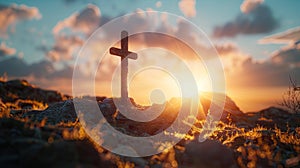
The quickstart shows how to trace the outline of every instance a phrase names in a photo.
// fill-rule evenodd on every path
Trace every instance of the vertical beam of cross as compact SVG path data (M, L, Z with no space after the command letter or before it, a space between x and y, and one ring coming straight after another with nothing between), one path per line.
M133 52L128 51L128 32L126 31L122 31L121 34L121 49L113 47L110 48L110 54L121 57L121 98L125 100L129 99L128 98L128 87L127 83L128 69L128 59L132 59L136 60L137 58L137 54Z

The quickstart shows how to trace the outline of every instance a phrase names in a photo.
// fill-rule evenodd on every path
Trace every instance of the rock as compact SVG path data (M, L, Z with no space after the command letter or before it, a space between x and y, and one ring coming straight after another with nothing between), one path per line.
M40 114L42 117L41 119L47 118L47 121L55 123L64 122L72 122L76 121L77 117L73 102L71 101L73 100L67 100L63 102L59 102L49 106L47 109L40 113Z
M32 86L25 80L10 80L12 81L8 81L7 80L6 85L8 85L17 89L23 89L25 85L26 86Z
M7 152L8 153L4 152L6 153L1 153L1 156L0 161L1 167L20 167L20 166L19 159L20 161L18 154L10 154Z
M114 117L112 116L116 113L116 109L117 110L112 98L106 98L101 102L99 103L99 107L101 111L105 117Z
M280 119L284 120L288 119L291 115L290 113L280 108L274 107L269 107L271 108L264 109L258 112L261 116L262 117L264 117L268 119L276 119L280 118Z
M195 168L196 167L198 166L203 168L220 167L237 167L237 165L234 156L234 152L233 150L228 148L220 143L216 141L211 140L207 140L201 143L196 140L194 140L190 142L184 147L186 148L182 158L178 158L178 160L184 160L182 161L178 161L180 166L185 167L190 167L192 164Z
M3 103L1 99L0 100L0 113L2 113L6 110L7 106Z
M142 167L140 168L145 167L149 164L148 163L147 160L144 159L139 157L126 157L125 159L129 161L134 163L135 167Z
M283 131L287 131L287 126L288 124L290 128L295 128L300 126L300 115L298 114L289 113L289 112L283 109L275 107L269 107L269 108L261 110L261 111L254 113L251 114L255 116L256 116L256 122L255 120L256 125L260 125L265 127L267 128L274 129L276 125L276 127Z
M22 162L24 167L82 167L115 167L113 162L105 159L99 156L99 154L95 149L91 142L86 140L82 141L56 141L48 145L34 149L29 149L21 155ZM31 151L34 151L32 155Z
M95 101L101 102L107 98L104 96L84 96L81 98L88 100L93 100L91 101L97 100Z
M22 118L28 117L32 119L40 122L41 121L44 119L46 119L46 123L49 124L57 124L61 122L75 122L77 118L77 115L72 100L65 100L67 101L59 102L55 103L51 105L46 109L42 111L36 111L38 110L28 112L23 114Z
M36 101L41 103L48 104L65 100L67 97L56 91L49 90L45 90L35 87L25 80L11 80L11 81L4 82L6 81L0 81L0 90L2 101L5 103L9 102L12 103L16 102L18 100L27 100Z
M26 126L23 122L9 118L0 118L0 163L1 167L96 167L115 167L116 163L106 158L104 154L98 152L92 142L87 139L81 140L68 140L70 141L55 138L59 136L61 128L52 126L47 129L38 127L32 128ZM53 136L54 139L48 142ZM47 134L47 137L42 136Z
M219 93L214 93L216 94L206 92L202 92L200 95L200 101L203 107L204 113L207 114L209 109L211 105L212 99L212 95L214 95L213 101L214 105L214 106L219 107L224 103L223 111L221 116L221 120L225 122L226 118L228 115L229 114L233 116L243 116L244 114L232 99L226 95ZM223 99L224 97L224 101Z

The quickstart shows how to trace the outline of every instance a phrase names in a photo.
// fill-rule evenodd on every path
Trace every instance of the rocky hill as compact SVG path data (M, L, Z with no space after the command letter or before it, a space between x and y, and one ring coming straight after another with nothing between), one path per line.
M45 104L52 104L50 103L66 100L68 96L66 96L62 94L57 91L47 90L39 88L36 87L25 80L20 80L2 81L0 80L0 97L2 102L5 103L14 103L18 101L20 102L19 106L23 107L21 108L26 108L22 106L30 106L30 104L22 104L21 101L34 101L39 102Z
M300 160L300 115L290 113L280 108L272 107L253 113L243 113L233 101L226 96L224 109L221 119L217 124L217 128L204 143L198 142L198 136L204 123L203 118L199 117L192 129L181 141L168 151L152 156L140 158L123 157L112 153L94 143L85 132L78 119L75 111L73 99L58 92L45 90L36 87L23 80L5 81L0 82L0 138L0 165L4 167L119 167L197 167L201 166L205 168L216 167L297 167ZM97 99L99 108L109 123L117 130L132 136L150 136L164 131L173 121L176 117L180 107L177 99L172 99L164 104L165 108L159 117L149 122L136 122L128 119L119 112L111 98L99 97L95 98L86 96L85 100ZM204 93L201 98L204 113L207 114L211 102L209 93ZM135 104L132 98L132 103L140 109L150 108ZM217 94L215 104L220 100ZM158 110L161 105L154 105Z

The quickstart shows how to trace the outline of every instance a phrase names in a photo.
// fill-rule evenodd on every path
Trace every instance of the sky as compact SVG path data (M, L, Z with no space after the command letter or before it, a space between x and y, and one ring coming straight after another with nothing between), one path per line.
M0 75L6 73L9 79L23 78L40 87L47 89L53 89L72 95L72 82L73 70L78 53L86 41L97 29L115 18L131 13L160 11L177 15L189 21L203 31L218 53L223 65L226 81L226 94L230 96L243 111L256 111L279 103L284 92L288 89L290 75L296 82L300 75L300 24L298 8L300 5L300 1L243 0L222 1L216 0L181 0L177 1L137 0L112 1L66 0L43 1L33 0L0 0ZM178 65L178 61L171 54L181 55L181 59L187 60L187 66L191 68L192 74L196 76L197 85L201 91L211 91L210 80L202 67L192 57L193 53L183 46L175 48L159 40L152 36L137 36L130 38L130 49L138 52L140 56L137 62L130 61L130 75L142 65L155 65L166 66L171 71L182 76L187 76L181 73L184 68L185 64ZM176 81L165 72L154 70L138 74L132 78L132 84L129 88L130 95L136 99L140 99L142 103L147 101L142 100L153 88L162 87L169 97L177 95L178 91ZM195 44L199 37L184 36L192 31L192 27L179 20L174 21L162 14L158 14L151 22L146 19L147 15L140 16L136 18L144 24L132 29L138 30L157 22L164 32L175 35L179 35ZM119 58L105 57L97 74L97 85L96 89L97 95L104 95L111 96L110 88L112 80L119 81L118 77L112 79L111 74L118 73ZM105 46L109 40L101 37L94 46ZM171 50L169 51L152 49L160 45ZM151 60L153 54L162 56ZM88 61L85 70L92 66ZM152 76L147 80L141 76ZM98 60L95 55L90 61ZM124 20L124 26L129 23ZM199 48L204 46L197 44Z

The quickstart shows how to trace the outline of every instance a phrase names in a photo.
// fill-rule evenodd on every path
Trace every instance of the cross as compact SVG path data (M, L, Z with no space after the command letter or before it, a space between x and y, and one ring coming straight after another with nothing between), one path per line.
M128 98L127 82L128 68L128 59L132 59L136 60L137 58L137 54L133 52L128 51L128 32L126 31L122 31L121 34L121 49L113 47L110 48L110 54L121 57L121 97L123 100L127 100Z

